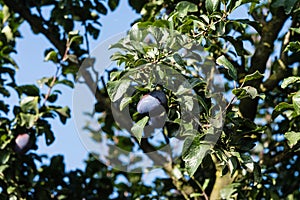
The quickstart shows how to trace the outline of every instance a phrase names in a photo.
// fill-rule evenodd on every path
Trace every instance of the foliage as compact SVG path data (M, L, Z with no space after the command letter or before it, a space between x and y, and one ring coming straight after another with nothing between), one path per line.
M102 130L112 144L129 151L138 146L143 152L162 151L161 147L167 144L168 140L181 134L185 141L181 159L163 166L163 171L169 178L156 177L152 185L144 185L142 179L143 174L122 172L107 167L98 160L98 155L92 154L87 158L85 170L65 171L63 156L58 155L51 158L49 164L45 164L47 157L34 153L37 148L36 139L43 136L48 146L55 142L55 133L52 132L50 119L57 117L64 125L71 116L69 107L56 104L60 92L56 86L62 84L73 88L79 67L89 55L89 35L96 40L100 32L99 17L116 8L119 4L119 0L99 1L34 1L2 0L0 15L0 91L2 98L0 105L1 118L0 125L1 136L0 143L0 196L4 199L136 199L162 198L171 199L279 199L283 198L296 199L300 197L299 178L300 117L299 66L300 4L298 0L282 1L278 0L268 1L199 0L179 1L129 0L129 3L141 16L126 37L110 47L119 50L112 57L121 68L117 71L110 71L110 78L105 88L96 86L95 103L95 113L101 113L98 121L103 125ZM45 50L45 61L51 61L57 68L57 73L50 77L42 77L37 83L47 89L43 90L35 84L19 85L15 78L18 66L11 56L16 50L16 38L20 37L19 27L26 20L35 34L41 33L52 43L53 47ZM209 63L216 64L226 83L224 96L231 97L226 104L223 126L219 127L220 121L215 122L220 137L214 146L203 139L216 130L198 124L207 125L212 114L214 96L207 95L206 91L208 84L199 75L197 66L203 57L193 53L192 48L195 43L203 48ZM148 139L140 138L149 118L137 114L135 108L140 97L158 87L165 92L168 98L168 120L164 128L165 141L159 145L153 145ZM14 151L15 137L26 132L33 138L33 143L29 152L22 154ZM119 111L128 109L135 125L114 121L111 102L119 104ZM171 74L178 74L188 80L189 86L181 88L168 88ZM139 77L131 78L142 66L150 71L154 69L152 78L144 80ZM100 81L92 80L91 72L82 68L79 73L88 84ZM232 18L233 12L248 11L249 19ZM126 96L126 90L135 85L133 81L142 83L131 96ZM8 102L12 92L18 93L19 102L16 106ZM185 118L180 112L198 113L196 118ZM192 52L185 57L177 52L183 47ZM92 132L94 139L105 137L88 127L84 127ZM115 133L119 130L132 132L133 136L129 135L121 136ZM78 25L85 29L82 35L73 29ZM197 98L193 99L187 94L192 89ZM152 35L150 42L144 42L150 31ZM47 18L44 14L45 9L51 14ZM166 80L166 85L160 84L158 80ZM122 156L117 154L116 161Z

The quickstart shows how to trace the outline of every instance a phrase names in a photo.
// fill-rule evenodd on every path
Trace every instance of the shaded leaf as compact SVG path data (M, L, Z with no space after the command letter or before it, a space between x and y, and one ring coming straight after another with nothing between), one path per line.
M248 19L236 19L234 20L242 23L247 24L251 26L260 34L262 33L262 31L263 25L257 21L251 21Z
M60 120L64 125L66 122L67 118L70 118L71 117L70 112L70 111L69 107L66 106L62 108L55 108L54 110L59 116Z
M104 4L98 1L94 1L96 2L96 6L95 9L100 13L106 15L107 13L107 8L103 5ZM109 0L108 4L109 2L109 5L112 0ZM112 10L111 7L110 9Z
M289 44L287 46L284 51L286 51L299 52L300 50L300 42L298 41L294 42L289 42Z
M231 156L228 161L228 165L230 172L231 176L233 176L233 175L237 169L238 167L238 161L237 157L233 156Z
M119 1L121 0L109 0L108 3L110 10L113 11L116 9L119 4Z
M65 79L64 80L60 80L55 83L57 84L61 84L71 87L69 88L74 88L74 83L72 81Z
M40 92L38 87L34 85L24 85L16 87L16 89L18 92L19 96L23 95L21 94L26 94L28 96L39 96L39 94Z

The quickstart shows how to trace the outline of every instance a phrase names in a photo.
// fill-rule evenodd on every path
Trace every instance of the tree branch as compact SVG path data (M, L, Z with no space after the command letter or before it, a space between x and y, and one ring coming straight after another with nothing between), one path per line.
M263 27L261 39L251 60L251 66L247 74L251 74L258 70L262 74L265 72L268 59L273 51L275 41L287 18L287 16L284 12L283 7L277 10L276 16L275 14L270 22L266 22L265 26ZM253 121L256 115L257 111L258 102L258 98L254 99L246 98L241 100L239 107L241 113L243 117L247 118ZM258 80L249 81L246 85L252 86L259 89L262 79L256 79Z
M29 24L34 32L37 33L41 33L46 36L46 37L58 50L61 56L62 55L63 55L65 51L65 45L66 41L60 39L60 33L56 31L59 28L48 25L48 29L43 26L46 22L42 20L42 18L37 16L37 15L32 14L30 10L24 3L26 1L7 0L3 0L5 4L9 7L9 9L16 13L19 13L21 17L25 19Z

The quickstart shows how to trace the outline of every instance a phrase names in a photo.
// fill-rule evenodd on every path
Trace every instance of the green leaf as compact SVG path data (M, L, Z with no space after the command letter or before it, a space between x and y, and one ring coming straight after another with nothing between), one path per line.
M0 165L3 165L7 163L10 157L10 153L6 151L1 150L0 153Z
M289 77L284 79L282 85L281 83L281 88L285 89L288 85L293 84L300 81L300 77L295 76L291 76Z
M109 0L108 3L110 10L113 11L116 9L119 4L119 0Z
M44 77L42 78L38 80L37 79L37 84L40 85L38 86L42 88L44 85L44 84L48 86L50 86L51 83L53 79L53 77ZM33 96L35 96L34 94Z
M42 119L37 122L36 128L38 135L40 135L44 134L45 139L46 143L46 145L49 145L53 143L55 139L54 134L51 130L51 126L48 121Z
M287 132L285 133L285 137L288 141L288 144L291 149L294 145L298 144L297 143L300 139L300 132L299 132L289 131L291 132Z
M0 94L1 94L5 97L9 97L10 96L10 92L6 89L0 85Z
M225 186L221 189L220 194L221 199L232 199L231 197L237 190L236 188L241 184L237 183L232 183L232 184Z
M149 119L149 118L150 117L146 116L144 117L136 123L135 123L131 129L131 131L133 134L137 139L140 144L142 136L144 129L144 128L147 123Z
M49 52L48 52L45 58L44 57L44 61L51 61L55 63L58 63L59 61L57 53L53 50Z
M235 19L234 21L240 22L251 26L261 35L262 31L263 25L257 21L251 21L248 19Z
M265 76L258 71L256 71L252 74L246 75L243 82L245 83L245 82L253 80L259 79Z
M261 171L259 164L255 163L254 164L254 168L253 172L254 176L254 183L255 185L261 182L262 178Z
M75 36L71 36L69 42L69 46L72 46L70 45L74 43L77 44L82 44L83 42L83 37L80 35L73 35Z
M300 50L300 42L298 41L294 42L289 42L289 43L285 49L284 51L299 52Z
M177 53L176 52L173 56L174 59L176 63L180 65L181 66L185 66L186 65L184 61L181 56Z
M2 174L4 170L5 170L10 167L10 165L6 165L2 164L0 166L0 173Z
M95 9L100 13L104 15L108 14L107 13L107 8L103 5L104 4L98 1L95 1L96 3Z
M128 104L132 102L132 98L130 97L126 97L122 98L122 99L120 103L120 111L122 111Z
M16 89L20 97L22 94L26 94L28 96L39 96L40 92L38 87L34 85L24 85L16 87Z
M14 35L12 31L12 30L9 25L6 25L1 31L1 33L5 33L3 34L5 35L8 42L11 41L15 40L14 39Z
M248 3L250 3L257 4L261 2L258 0L237 0L235 1L230 1L229 5L227 6L228 8L228 12L231 12L242 5Z
M294 6L299 0L285 0L284 2L284 6L285 14L288 14L286 15L290 14Z
M202 162L203 158L205 157L207 153L210 149L210 145L208 144L201 143L200 139L202 138L197 136L195 137L189 137L185 140L183 148L184 149L183 154L183 161L184 159L186 169L190 176L194 176L193 175L196 171Z
M59 115L60 120L64 125L66 122L67 118L70 118L71 117L70 112L70 111L69 107L66 106L62 108L55 108L54 111L55 112Z
M48 127L44 130L45 136L46 145L48 146L53 143L55 139L54 134L51 130L49 126L49 129Z
M233 175L237 169L238 167L238 161L237 157L233 156L231 156L228 161L228 166L232 177Z
M55 83L57 84L61 84L71 87L69 88L74 88L74 83L72 81L65 79L64 80L60 80Z
M117 140L116 146L119 147L124 150L128 152L131 152L134 145L134 144L131 140L131 138L123 136L116 136Z
M68 36L69 38L73 36L75 36L79 34L79 30L76 30L68 32Z
M223 38L227 40L234 46L236 53L240 56L250 55L249 54L244 48L244 45L242 39L238 38L235 38L231 36L223 36Z
M127 90L130 85L131 80L119 80L115 81L112 81L108 82L107 87L108 94L110 98L112 101L113 102L117 101L119 99L125 94Z
M258 93L256 89L257 88L255 88L251 86L245 86L245 87L233 89L232 92L238 99L250 98L249 97L253 99L257 97L257 96L259 97Z
M18 114L20 115L21 124L19 125L23 126L27 126L25 127L29 128L33 127L34 124L38 118L38 115L35 114L23 113Z
M190 12L197 12L198 10L198 9L197 5L194 4L190 2L186 1L182 1L180 2L176 5L176 9L178 13L179 18L180 17L183 17L188 16L186 15Z
M3 5L2 8L2 13L3 17L2 20L2 24L6 24L4 23L9 19L11 15L9 11L9 7L7 5Z
M219 3L219 0L206 0L205 3L205 7L208 12L208 13L212 13L216 11L218 7Z
M38 112L38 99L39 97L32 96L28 96L28 97L23 98L20 103L21 110L24 112L31 111L29 110L34 110L37 114Z
M285 111L288 110L292 110L294 109L293 105L285 102L281 102L277 105L276 105L273 111L272 115L272 119L274 119L279 115Z
M68 60L71 62L78 64L79 62L78 61L78 57L76 55L68 54L69 55L65 55L63 60L65 61Z
M221 57L220 55L219 59L218 57L216 61L218 65L224 66L225 68L229 70L229 75L235 80L237 80L237 70L235 68L230 62L223 54Z
M298 34L300 34L300 28L291 28L289 29Z
M297 115L300 115L300 91L297 91L299 92L295 92L297 93L292 97L293 105L295 111Z
M9 105L5 104L4 101L0 100L0 110L7 114L9 111Z

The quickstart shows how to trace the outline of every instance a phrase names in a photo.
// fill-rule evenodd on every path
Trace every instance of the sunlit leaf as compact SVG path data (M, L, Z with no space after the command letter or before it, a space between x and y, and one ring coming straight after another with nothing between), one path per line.
M118 80L116 81L112 81L108 82L107 87L107 89L109 96L113 102L117 101L119 99L125 94L127 90L130 85L130 80Z
M180 2L176 5L176 9L179 15L179 17L184 17L188 14L186 13L193 12L197 12L198 10L197 6L194 4L190 2L186 1L182 1Z
M291 132L286 132L285 134L285 138L287 139L289 147L291 148L295 145L297 144L297 143L300 139L300 132L290 131Z
M126 97L122 98L122 99L120 103L120 111L121 111L130 103L131 103L132 98L130 97Z
M201 137L188 137L190 138L185 141L183 149L184 149L183 155L183 159L185 163L185 166L190 176L191 175L192 176L196 171L202 162L203 158L205 157L207 153L210 149L210 145L208 144L201 143L200 138Z
M52 51L48 52L48 53L44 59L46 61L51 61L55 63L58 63L59 62L57 53L55 51Z
M291 76L289 77L284 79L281 85L281 88L285 89L288 85L293 84L299 82L300 82L300 77L295 76Z
M230 61L223 55L219 57L216 61L218 65L223 66L227 69L228 69L229 75L235 80L237 80L237 70L235 68L230 62Z
M256 88L249 86L245 86L245 87L233 89L232 92L238 99L250 98L255 99L253 98L259 97L258 93L256 89Z
M144 130L144 128L146 125L149 119L149 117L147 116L143 117L142 119L135 123L131 129L131 131L135 137L136 137L139 142L141 142L142 135Z
M256 71L252 74L246 75L243 82L245 83L245 82L253 80L262 78L263 77L265 76L258 71Z
M219 3L219 0L206 0L205 3L205 7L208 12L208 13L212 13L216 11L218 7Z
M34 110L34 111L38 112L38 98L40 97L32 96L28 96L24 98L23 98L20 103L20 106L23 112L26 112L30 110Z
M297 93L296 91L296 95L295 93L292 98L293 102L293 106L295 111L297 114L298 115L300 115L300 91L298 91Z
M286 102L281 102L277 105L276 105L274 109L272 114L272 118L274 119L279 115L285 111L288 110L292 110L294 109L293 105Z

